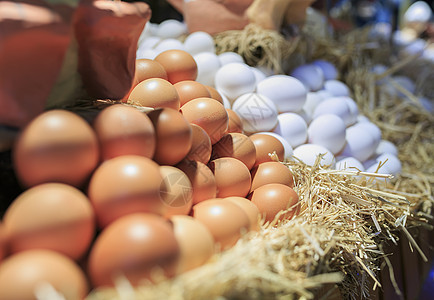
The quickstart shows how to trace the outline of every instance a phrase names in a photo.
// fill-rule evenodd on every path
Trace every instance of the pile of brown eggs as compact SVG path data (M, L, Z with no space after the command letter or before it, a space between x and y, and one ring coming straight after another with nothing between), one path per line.
M293 191L294 181L290 170L282 164L271 160L269 154L275 152L281 161L284 157L284 148L280 141L273 136L262 134L250 136L243 134L242 122L235 112L224 107L222 97L214 88L196 82L197 66L192 56L183 50L169 50L161 53L154 60L144 59L137 60L135 82L124 102L153 108L147 114L130 105L116 104L103 109L90 124L78 115L67 110L50 110L36 117L21 133L13 150L13 159L16 175L26 190L14 200L5 213L0 224L0 299L33 299L59 293L67 299L85 298L92 288L115 285L122 277L128 279L132 285L154 280L158 274L171 277L204 264L216 252L232 247L245 232L259 230L261 220L272 221L281 210L289 210L281 218L292 218L298 211L298 195Z

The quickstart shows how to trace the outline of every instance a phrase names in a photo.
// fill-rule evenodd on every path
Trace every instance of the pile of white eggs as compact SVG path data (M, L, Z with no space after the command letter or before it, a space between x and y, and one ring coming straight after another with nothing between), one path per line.
M195 32L188 35L186 25L176 20L167 20L158 25L148 22L140 39L137 54L138 59L145 58L152 59L164 50L177 49L186 51L194 57L198 68L197 82L214 87L222 96L225 107L234 110L242 120L245 133L249 135L261 133L272 135L281 141L284 146L286 159L298 159L309 165L313 165L319 154L324 154L320 164L334 168L398 175L401 171L401 163L397 156L397 148L390 142L382 139L382 131L359 112L357 105L350 95L350 90L346 84L337 79L339 74L335 66L324 60L317 60L294 69L290 75L275 74L266 68L248 66L239 54L231 52L216 54L213 38L205 32ZM179 39L183 35L187 35L183 42Z

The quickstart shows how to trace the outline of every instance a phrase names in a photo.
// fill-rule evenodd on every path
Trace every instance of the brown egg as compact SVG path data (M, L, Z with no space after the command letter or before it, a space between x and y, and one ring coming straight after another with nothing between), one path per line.
M13 150L13 161L16 173L21 183L28 187L47 182L61 182L79 187L83 185L97 165L99 158L98 142L95 133L85 120L73 113L65 110L52 110L41 114L32 121L21 133Z
M258 207L254 204L248 199L241 197L231 196L233 197L227 197L222 200L227 201L229 201L237 205L241 208L242 208L249 218L250 222L251 225L250 230L257 231L260 229L260 216Z
M223 197L236 196L245 197L248 193L250 189L251 183L251 176L249 170L244 163L237 159L230 157L226 157L213 160L209 163L210 168L213 172L215 176L217 188L217 197Z
M183 160L176 166L186 174L190 181L192 185L193 189L193 205L208 199L215 198L217 189L215 177L209 167L201 162L197 161Z
M173 228L176 239L180 248L180 255L177 264L177 275L203 265L214 253L215 245L213 236L207 227L195 218L188 216L180 216L174 216L170 219L173 223Z
M156 146L156 141L154 128L152 123L147 115L133 107L120 104L116 104L106 108L99 113L95 119L93 125L100 144L101 159L104 160L123 155L137 155L152 158L154 154Z
M160 63L164 68L168 76L168 81L174 84L180 81L187 80L195 80L197 76L198 71L196 62L192 56L188 52L181 50L174 49L170 50L167 50L157 55L154 60Z
M4 226L0 221L0 263L4 257L5 257L7 253L7 249L8 243Z
M154 78L159 78L163 79L168 80L168 77L166 72L164 68L161 64L156 61L149 59L137 59L136 61L135 70L134 85L136 85L141 82L147 79Z
M53 299L53 291L59 293L62 297L56 295L55 299L64 299L68 300L79 299L84 299L87 295L89 289L86 278L82 270L69 258L59 253L48 250L37 249L21 252L13 255L4 260L0 265L0 299L16 300L33 299Z
M228 115L223 105L211 98L197 98L190 101L181 107L181 111L184 116L189 123L195 124L201 127L206 131L210 138L212 145L219 141L221 137L225 134L228 124Z
M193 191L192 185L189 179L185 173L179 169L175 167L171 166L160 166L160 172L163 178L163 182L161 186L160 193L161 199L166 207L165 211L164 216L168 218L175 215L188 215L192 207Z
M188 102L189 101L198 98L205 97L210 98L210 94L208 90L205 86L198 82L191 80L183 80L185 81L180 81L174 84L174 86L176 89L178 93L180 100L180 104L181 106Z
M286 185L290 187L294 187L294 180L292 172L290 171L288 167L279 162L264 162L255 167L251 170L252 182L251 191L253 191L257 188L266 184L273 183L278 183Z
M95 287L106 286L114 286L116 280L118 276L125 276L132 285L136 286L147 279L152 280L152 272L162 268L165 276L172 276L175 274L176 262L179 252L179 247L171 225L167 220L159 216L151 214L132 214L118 219L102 231L95 242L89 256L88 266L90 279Z
M13 252L17 252L36 248L56 251L65 255L73 259L79 259L87 251L94 236L95 230L95 221L93 209L87 197L77 189L68 185L57 183L46 183L34 187L27 190L17 197L8 208L4 216L4 222L5 230L9 238L9 249Z
M100 165L93 175L89 183L88 194L89 198L93 205L99 226L104 227L115 220L121 217L132 213L143 212L148 212L163 215L165 207L160 197L160 189L163 179L160 173L159 166L153 161L145 157L129 155L127 156L120 156L106 161Z
M179 110L180 106L179 96L175 88L169 81L159 78L151 78L143 81L136 85L129 95L128 103L132 104L146 107L159 108L170 108L175 110Z
M174 165L181 161L190 151L192 143L192 130L189 123L180 112L167 108L163 109L160 109L149 112L148 115L152 122L156 133L157 144L155 153L153 159L160 164L170 165Z
M205 85L205 86L210 94L210 97L216 100L222 104L223 104L223 99L219 92L213 87L211 86Z
M231 109L227 108L226 107L226 112L227 110L229 120L228 125L227 133L242 133L243 131L243 125L241 120L237 113Z
M256 160L255 165L258 165L264 162L272 161L269 155L275 151L280 161L283 161L284 157L284 148L281 142L276 138L272 136L264 134L254 134L249 137L253 142L255 146L256 150Z
M191 124L192 134L192 145L190 150L186 157L188 160L192 160L199 161L205 164L207 164L211 157L212 149L211 141L208 135L205 130L204 130L199 126L195 124Z
M254 166L256 159L256 150L255 146L251 140L245 135L241 133L228 133L223 136L217 143L213 145L213 149L212 158L214 159L224 157L232 157L237 159L241 161L246 165L249 170Z
M276 216L279 212L287 209L291 208L293 209L284 214L280 216L279 220L289 219L298 213L299 209L298 202L299 199L297 193L291 188L285 185L277 183L272 183L270 184L266 184L256 189L248 196L251 200L258 208L260 213L265 217L265 221L273 221Z
M221 199L209 199L193 206L193 217L200 221L208 228L219 248L223 250L231 247L236 244L236 243L243 233L247 232L251 226L249 218L242 208L235 204L229 201L225 201Z

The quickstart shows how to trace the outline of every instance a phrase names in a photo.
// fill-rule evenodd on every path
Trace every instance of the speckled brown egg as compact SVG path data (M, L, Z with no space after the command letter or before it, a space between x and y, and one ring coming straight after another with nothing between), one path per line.
M68 300L83 299L87 296L89 288L85 274L71 259L59 253L49 250L36 249L21 252L8 257L0 265L0 299L16 300L33 299L53 299L53 290L61 294L62 298L56 295L57 298Z
M187 159L192 160L199 161L205 164L207 164L211 157L212 149L211 141L206 131L199 126L195 124L191 124L192 134L192 145L190 150L186 157Z
M198 98L206 97L209 98L210 94L208 90L205 86L198 82L191 80L183 80L185 81L180 81L174 84L174 86L176 89L178 93L180 100L180 104L181 106L188 102L189 101Z
M169 81L159 78L151 78L143 81L136 85L129 95L128 103L132 104L146 107L159 108L170 108L175 110L179 110L180 106L179 96L175 88Z
M51 110L41 114L32 121L22 132L18 138L13 150L13 162L16 174L22 184L28 187L47 182L61 182L79 187L83 185L97 165L99 158L98 142L96 135L89 124L77 114L64 110Z
M226 110L228 114L229 121L228 122L228 126L227 133L242 133L243 131L243 125L241 120L237 113L231 109L227 108L226 109Z
M256 160L255 165L258 165L264 162L271 161L272 160L269 154L271 154L275 151L280 161L283 161L284 157L284 148L281 142L276 138L272 136L264 134L254 134L249 137L255 145L256 151Z
M224 157L231 157L235 158L239 160L245 164L249 170L254 166L256 159L256 150L255 146L251 140L245 135L241 133L228 133L223 136L217 143L213 145L213 149L212 158L214 159Z
M157 141L156 150L153 159L161 165L174 165L181 161L190 151L192 143L192 130L190 124L180 112L169 108L165 108L152 111L148 113L148 116L151 120L154 126Z
M94 287L109 286L114 286L117 278L124 275L134 287L147 280L152 280L152 273L159 270L163 270L165 276L175 276L177 259L179 255L179 247L171 224L165 218L152 214L133 214L120 218L103 230L96 240L90 253L88 262L89 276Z
M181 50L173 49L164 51L156 56L154 60L160 63L164 68L168 76L168 81L174 84L180 81L187 80L195 80L197 76L198 72L196 61L194 59L188 52Z
M228 124L228 115L223 105L213 99L209 98L197 98L190 101L181 107L181 111L184 116L189 123L195 124L201 127L206 131L210 138L213 145L220 140L220 139L226 132Z
M257 188L266 184L273 183L278 183L286 185L290 187L294 187L294 178L292 173L288 167L279 162L265 162L258 165L251 170L252 182L251 191L253 191Z
M156 141L154 127L148 116L144 113L133 107L120 104L116 104L106 108L99 113L95 119L93 125L99 141L102 161L118 156L125 155L137 155L152 158L154 154L156 146Z
M250 189L251 183L251 176L249 170L244 163L237 159L230 157L223 157L210 161L209 165L214 174L216 180L217 190L217 196L222 198L232 196L236 196L245 197L248 193Z

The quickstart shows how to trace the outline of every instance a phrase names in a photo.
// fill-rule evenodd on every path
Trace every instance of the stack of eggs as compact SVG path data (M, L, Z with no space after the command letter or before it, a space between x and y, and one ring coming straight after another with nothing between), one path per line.
M116 104L102 109L90 124L73 112L58 109L47 111L38 116L23 129L13 148L14 172L25 189L8 207L0 224L0 299L25 299L57 297L68 299L83 299L90 290L88 283L94 288L115 285L126 278L134 286L161 278L174 276L204 264L215 252L231 248L246 232L259 230L260 221L286 220L295 216L299 210L298 196L294 189L294 179L290 170L282 164L272 160L269 154L275 152L281 161L290 154L279 139L271 134L245 135L243 128L247 114L241 119L239 114L228 108L233 98L228 98L211 86L200 82L200 63L185 50L174 49L161 52L153 59L138 59L134 83L128 96L123 101L150 108L146 113L130 105ZM256 86L256 77L251 77L253 85L247 89L243 88L244 74L236 75L233 89L248 93ZM274 113L275 120L262 129L267 130L275 126L278 114ZM235 67L251 71L250 67L236 62Z

